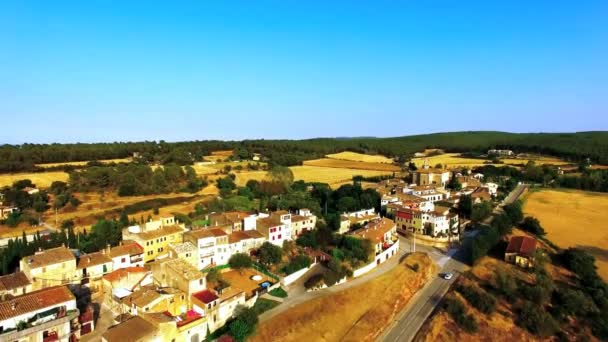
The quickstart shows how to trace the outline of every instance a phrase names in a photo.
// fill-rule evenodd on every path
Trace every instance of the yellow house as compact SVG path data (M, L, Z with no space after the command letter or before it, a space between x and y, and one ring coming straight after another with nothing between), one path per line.
M140 226L132 226L124 229L122 233L123 240L133 240L143 247L144 251L144 262L148 262L157 258L158 256L168 254L168 244L182 243L182 236L185 231L185 226L182 224L166 225L154 223L160 221L153 221Z
M81 280L77 275L76 258L68 248L64 246L37 252L33 255L24 257L20 260L20 270L24 272L27 277L32 280L32 290L37 290L57 285L70 284L76 279Z

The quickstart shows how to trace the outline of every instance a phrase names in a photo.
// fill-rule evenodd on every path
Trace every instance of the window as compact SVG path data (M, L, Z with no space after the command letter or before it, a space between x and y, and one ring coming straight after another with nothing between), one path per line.
M203 283L203 279L201 279L203 278L199 279L199 285L202 285Z
M126 262L126 258L122 257L124 258L121 258L121 263L122 263Z

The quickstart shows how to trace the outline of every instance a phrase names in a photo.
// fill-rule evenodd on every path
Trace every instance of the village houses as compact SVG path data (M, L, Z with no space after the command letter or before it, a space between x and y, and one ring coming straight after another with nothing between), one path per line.
M177 243L182 242L182 235L186 230L184 224L176 221L174 217L165 217L155 221L151 221L141 225L131 226L123 229L122 234L123 240L132 240L139 244L144 250L144 262L148 262L154 260L158 257L166 257L168 254L168 245L172 243Z
M70 284L76 279L80 280L80 277L77 278L77 269L76 258L68 248L63 246L36 252L34 255L23 257L20 261L20 269L32 282L32 289L37 290L56 285Z

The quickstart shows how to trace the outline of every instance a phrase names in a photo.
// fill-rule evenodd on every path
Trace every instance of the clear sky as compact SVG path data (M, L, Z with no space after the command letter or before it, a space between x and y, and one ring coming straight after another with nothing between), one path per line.
M153 140L177 141L198 139L303 138L326 136L396 136L444 131L497 130L518 132L608 130L608 1L386 1L163 1L0 1L0 143Z

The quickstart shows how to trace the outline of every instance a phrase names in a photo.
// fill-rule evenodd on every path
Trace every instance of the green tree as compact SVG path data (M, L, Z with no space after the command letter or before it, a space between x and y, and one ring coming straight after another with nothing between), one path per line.
M269 242L264 242L259 249L258 253L259 259L262 264L267 265L278 264L281 260L283 253L282 249L280 247L273 244Z
M253 263L251 258L247 254L243 253L235 253L237 254L232 255L229 260L229 264L231 268L237 270L238 270L241 274L243 269L251 267Z
M515 224L519 224L523 219L524 218L523 213L522 202L519 200L509 204L505 205L503 208L505 212L509 217L512 223Z
M544 230L540 224L539 220L534 217L528 216L526 216L520 226L523 230L527 231L540 236L545 235L545 231Z

